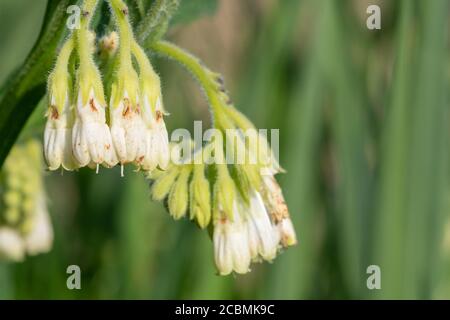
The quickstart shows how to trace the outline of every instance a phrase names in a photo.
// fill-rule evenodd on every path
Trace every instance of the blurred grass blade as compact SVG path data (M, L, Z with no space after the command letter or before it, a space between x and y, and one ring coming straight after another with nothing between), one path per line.
M323 14L321 18L322 28L323 46L320 51L321 66L326 75L327 83L332 90L333 98L331 125L336 165L336 171L332 188L336 196L334 206L336 211L332 221L335 225L338 243L338 253L343 275L343 280L351 297L357 297L365 285L363 265L366 251L367 239L366 225L370 207L370 191L372 187L372 179L369 171L366 153L368 146L368 114L369 106L363 95L364 87L360 85L359 77L352 62L349 48L351 41L351 33L344 29L344 17L337 1L329 0L323 0Z
M413 38L410 32L410 27L413 20L413 2L405 0L401 2L401 13L397 33L397 41L394 74L393 85L391 89L391 98L386 116L381 145L380 178L378 193L377 210L373 243L374 249L373 264L379 265L382 271L382 291L375 290L370 293L383 298L401 297L402 285L402 275L406 266L403 254L406 245L405 230L408 216L406 207L407 199L407 169L409 146L409 134L411 129L410 108L412 100L412 75L413 69L409 66L413 65Z
M443 197L448 196L441 180L446 172L448 147L446 136L449 134L448 101L447 96L448 84L444 67L448 58L448 20L449 4L448 0L436 0L419 3L419 43L418 66L414 79L416 79L413 109L411 110L412 124L409 158L410 162L408 174L409 199L407 209L408 216L405 255L404 285L403 298L429 298L431 294L432 276L435 270L443 222L441 214Z
M287 170L287 174L280 176L284 182L282 184L293 222L299 238L299 244L289 250L277 259L276 263L269 268L270 281L266 287L266 298L286 299L311 298L312 294L314 275L317 271L317 261L320 250L321 242L320 236L321 230L319 214L320 208L318 179L320 168L317 160L320 156L320 136L323 126L322 76L317 55L317 43L311 51L308 61L308 67L304 77L296 82L294 86L289 108L285 108L285 124L287 131L282 136L287 146L291 146L296 143L297 147L288 149L280 160ZM320 38L316 36L316 42L321 42Z
M286 253L279 257L277 262L272 266L270 271L272 275L271 284L272 288L268 290L272 298L292 299L297 298L310 298L313 285L313 276L317 270L317 258L320 246L320 230L321 232L319 213L320 209L318 196L318 166L320 134L322 127L322 107L320 74L316 71L314 62L309 71L303 87L292 101L292 109L287 118L290 119L288 135L284 135L288 142L298 141L298 147L291 150L286 156L285 165L288 173L284 179L283 187L293 222L296 228L300 244L290 249Z
M263 30L259 31L256 40L251 49L253 56L249 57L249 66L244 78L240 81L246 84L241 91L242 95L238 104L242 108L248 110L247 112L257 125L261 123L270 123L274 125L278 122L282 121L282 114L278 109L285 101L285 95L280 94L280 90L284 89L280 84L280 79L285 75L285 71L280 65L280 61L285 61L292 45L292 36L298 22L299 7L304 1L296 0L284 0L275 3L269 21L262 26Z

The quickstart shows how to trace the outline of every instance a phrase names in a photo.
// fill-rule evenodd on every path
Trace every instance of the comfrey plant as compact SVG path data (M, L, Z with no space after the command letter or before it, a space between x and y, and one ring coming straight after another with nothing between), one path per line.
M141 21L132 25L130 9L123 0L108 0L109 12L99 9L98 0L83 0L79 26L66 36L48 79L47 88L48 105L44 135L44 156L49 170L75 170L87 166L99 172L100 166L110 168L120 164L122 177L124 165L131 164L151 181L152 199L167 202L168 211L174 219L189 217L202 229L208 229L213 240L215 262L220 275L249 272L251 262L272 261L282 249L296 244L297 239L281 189L274 176L282 171L265 136L259 133L251 121L235 108L225 88L222 76L210 70L194 56L175 45L161 39L169 24L169 18L177 8L178 0L155 0L150 7L141 6ZM206 144L185 140L178 144L170 144L164 118L167 114L164 107L160 79L154 70L144 48L180 63L192 74L205 93L210 106L213 128ZM92 25L94 16L105 22L111 16L105 35L97 38ZM8 228L0 238L0 247L9 248L10 239L14 238ZM45 197L41 194L36 207L41 209L36 217L45 213ZM37 241L35 250L27 248L30 253L44 251ZM23 251L10 250L17 259L23 256ZM51 234L49 230L45 244L50 243Z

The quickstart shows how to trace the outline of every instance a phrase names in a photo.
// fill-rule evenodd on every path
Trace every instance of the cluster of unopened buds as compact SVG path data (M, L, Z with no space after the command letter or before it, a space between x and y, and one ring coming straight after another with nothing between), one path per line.
M265 137L256 133L256 142L241 132L256 130L251 121L234 107L224 87L222 77L206 68L198 59L173 44L159 40L149 46L151 50L179 62L191 72L202 87L208 100L216 133L206 145L181 144L169 145L168 135L163 119L165 113L162 100L160 81L144 51L135 39L127 14L128 10L122 0L109 0L118 29L100 40L100 62L106 71L102 77L93 57L95 50L95 35L88 29L93 7L85 10L79 28L64 43L48 82L49 105L44 140L44 155L50 171L60 168L71 170L87 166L98 169L100 165L110 167L132 163L151 180L151 193L154 200L167 200L169 213L176 219L188 216L202 229L209 228L212 232L215 262L220 275L249 272L251 262L273 260L282 248L296 244L297 239L281 189L274 176L282 171ZM227 163L224 156L228 147L227 134L231 130L238 131L238 144L234 147L250 161ZM77 71L72 75L69 67L72 63ZM133 66L136 60L138 70ZM190 155L190 160L186 160L186 155ZM108 97L107 103L104 86Z
M6 160L0 178L0 258L15 261L20 261L24 259L26 254L31 255L48 252L51 248L53 240L53 231L46 203L46 197L43 182L41 152L42 148L40 143L33 139L14 146Z
M81 18L80 28L72 33L63 45L57 59L56 64L48 80L48 93L49 105L44 136L44 152L46 161L50 170L64 169L72 170L87 166L98 169L100 165L110 168L118 164L122 166L129 163L136 165L138 169L150 171L157 167L166 168L169 161L168 141L167 132L163 118L165 114L161 94L160 81L144 51L136 42L128 19L126 7L121 1L110 1L115 17L118 33L114 32L100 40L100 57L108 60L107 66L114 70L104 86L99 69L94 61L95 45L95 34L88 28L94 8L86 8ZM68 67L73 62L76 66L76 71L72 75ZM109 104L107 104L104 87L109 91ZM132 60L133 56L137 63L139 70L135 70Z

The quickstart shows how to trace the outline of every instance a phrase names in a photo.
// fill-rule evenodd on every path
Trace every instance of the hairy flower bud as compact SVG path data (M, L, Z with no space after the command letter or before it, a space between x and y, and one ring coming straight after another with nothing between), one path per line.
M177 220L185 216L188 206L189 195L188 194L188 182L191 172L191 167L187 165L182 167L179 175L176 181L173 185L170 191L168 201L169 211L172 217Z
M168 170L162 173L161 176L156 179L153 184L151 190L152 199L156 201L160 201L164 199L169 193L180 172L180 168L177 166L171 166Z
M203 165L194 165L194 172L192 180L190 184L190 188L189 192L190 196L190 218L192 221L194 218L197 223L202 229L208 226L211 219L211 207L210 190L210 186L209 181L205 178Z

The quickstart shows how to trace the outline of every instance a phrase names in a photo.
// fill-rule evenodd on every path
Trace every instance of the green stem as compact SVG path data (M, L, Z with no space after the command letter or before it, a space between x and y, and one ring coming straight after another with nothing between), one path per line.
M154 77L156 74L144 51L139 45L136 41L133 41L131 48L134 55L138 63L140 72L145 77Z
M154 0L152 5L146 16L140 21L136 29L137 40L141 45L148 44L155 41L160 39L164 34L169 26L169 22L173 14L177 11L179 4L180 0Z
M92 48L89 35L89 25L97 4L97 0L84 0L82 10L82 15L80 23L80 28L76 31L77 37L78 52L80 60L80 68L83 68L92 65Z
M56 62L55 69L62 70L67 70L68 68L69 60L74 48L74 41L72 36L68 38L68 39L64 44L59 54Z
M197 80L201 86L203 88L213 114L214 126L220 128L228 128L233 127L233 125L228 118L222 111L222 107L223 103L217 90L217 86L215 76L218 74L215 74L205 67L199 59L186 51L172 43L165 41L159 41L152 44L150 47L153 51L157 53L172 59L178 62L186 68Z
M128 70L131 66L131 45L134 41L133 35L132 31L131 26L127 18L128 13L128 9L125 3L121 0L110 0L109 2L115 17L119 32L120 43L119 54L120 68L123 70Z

